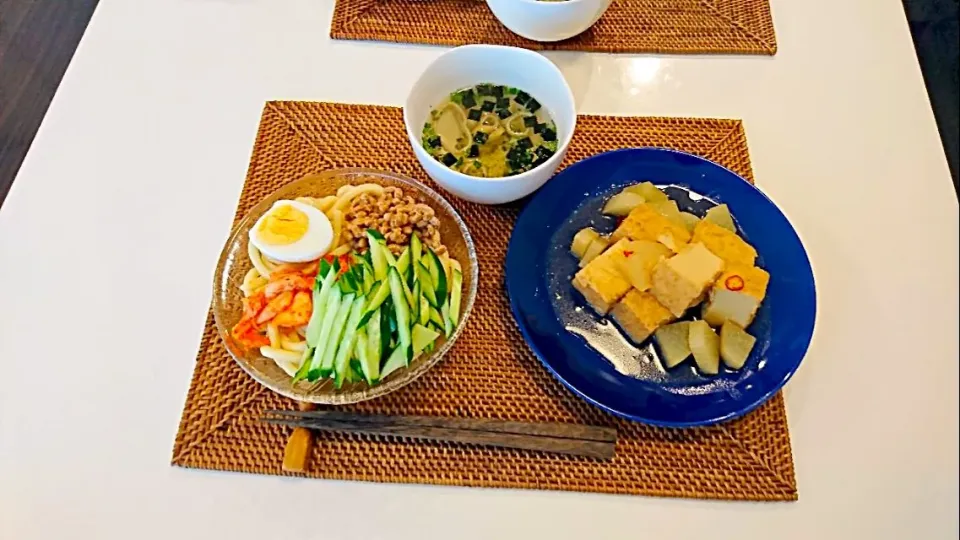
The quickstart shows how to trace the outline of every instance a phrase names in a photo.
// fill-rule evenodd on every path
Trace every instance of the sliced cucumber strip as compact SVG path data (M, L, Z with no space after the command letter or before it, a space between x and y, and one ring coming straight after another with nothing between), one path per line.
M362 266L364 272L368 272L373 274L373 268L372 263L370 258L369 260L369 249L366 255L362 255L355 253L354 258L357 264Z
M380 357L382 362L385 358L390 349L392 336L391 323L393 319L394 310L393 310L392 303L385 306L379 310L380 314Z
M446 337L450 337L452 335L455 325L450 315L450 302L445 302L441 308L441 314L443 322L444 333Z
M444 329L445 327L441 313L434 307L430 307L429 314L429 321L436 325L439 329Z
M397 260L396 266L402 277L406 276L407 270L409 269L411 261L410 248L408 245L404 250L400 256Z
M411 264L416 264L421 261L422 253L422 243L418 235L419 234L414 233L411 238L409 247L411 254Z
M414 306L418 305L417 300L412 291L405 281L401 277L400 281L403 293L406 300L409 306Z
M362 327L368 323L369 319L373 314L386 300L390 295L390 288L388 280L385 280L374 286L374 293L368 297L368 305L366 306L364 315L361 319L358 327Z
M372 267L366 260L361 258L363 271L363 279L362 277L364 293L366 294L370 294L373 288L377 283L375 279L374 272Z
M392 349L397 337L397 327L396 310L394 309L392 299L388 304L389 309L382 308L381 311L386 314L385 323L385 327L387 330L387 335L391 337L390 347L388 348Z
M461 306L462 284L462 272L458 269L453 270L453 276L450 297L450 316L455 327L459 323L460 312Z
M422 263L418 265L418 279L423 283L422 292L433 306L439 305L436 293L435 284L431 278L429 270Z
M355 275L352 271L348 271L343 274L338 282L339 282L344 293L356 293L359 288L356 279Z
M339 348L334 363L334 369L335 373L334 378L336 388L340 388L343 382L349 368L349 361L355 350L355 346L357 329L357 325L363 313L363 307L367 300L362 295L355 298L352 303L343 336L339 344Z
M359 361L360 370L365 381L371 386L378 383L380 376L380 363L378 357L373 357L368 336L362 329L358 334L356 346L356 356ZM379 334L375 339L379 342Z
M421 300L422 295L420 282L414 283L413 292L412 290L414 302L411 306L411 322L416 323L419 319Z
M379 309L372 314L367 325L363 329L367 337L368 352L368 356L377 366L378 374L383 354L381 338L381 317Z
M309 347L315 347L318 345L324 319L325 311L330 292L336 279L337 273L331 267L319 285L319 290L315 290L313 294L313 311L307 327L306 338Z
M437 301L441 303L446 301L448 293L448 287L446 274L446 270L440 259L433 250L428 248L427 252L428 256L429 267L431 278L435 288Z
M338 346L341 340L355 297L354 293L350 293L342 297L339 308L336 313L328 340L324 348L324 352L319 369L319 376L324 377L329 376L333 370Z
M439 333L420 324L413 325L412 334L412 342L414 354L420 353L436 340L440 335Z
M430 318L430 311L433 309L426 297L427 296L421 295L418 316L419 314L418 320L421 325L426 325Z
M398 336L401 348L405 351L411 346L411 338L410 331L411 329L409 307L404 293L403 284L399 274L395 267L389 269L389 278L392 299L396 318Z
M349 362L348 374L346 378L347 382L353 383L363 381L364 377L362 373L362 369L360 363L358 359L355 358Z
M441 267L445 276L445 281L447 285L448 296L452 282L452 276L453 266L451 263L452 258L445 254L444 256L440 257Z
M421 262L422 265L427 268L430 274L431 280L435 283L439 282L440 271L440 267L439 263L433 263L433 257L427 256ZM427 253L432 253L429 249Z
M387 246L381 243L380 246L380 251L382 252L385 259L387 263L388 267L396 267L398 263L395 257L392 253Z
M372 230L367 230L367 237L372 264L374 271L374 276L378 281L382 281L386 279L387 272L388 268L387 261L383 254L385 249L378 239L374 235Z
M322 359L326 348L330 345L330 337L336 317L342 302L342 295L339 287L331 286L331 288L324 312L325 313L319 336L316 342L316 348L310 364L307 377L311 382L315 381L324 375L321 370Z
M313 356L316 349L308 346L304 350L299 367L292 380L292 385L307 377L312 359Z
M368 298L369 300L367 308L369 310L377 309L385 301L389 298L390 294L389 280L385 279L382 281L376 282L373 293Z
M395 371L401 368L406 367L407 363L407 355L403 346L401 345L394 350L388 358L381 371L380 376L380 380L384 379Z

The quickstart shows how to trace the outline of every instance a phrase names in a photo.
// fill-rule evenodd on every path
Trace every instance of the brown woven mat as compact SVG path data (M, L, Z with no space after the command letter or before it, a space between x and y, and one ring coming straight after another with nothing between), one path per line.
M476 417L616 426L619 433L615 459L607 462L522 451L334 434L319 435L309 476L334 479L561 490L747 500L796 500L797 493L784 405L780 394L743 419L714 427L678 430L659 428L617 419L580 400L556 381L530 352L514 323L504 291L503 263L510 232L518 211L516 206L489 207L451 199L472 231L481 270L475 306L464 332L447 358L417 381L392 394L348 408L356 411L396 414ZM324 169L358 166L394 171L431 184L410 150L399 108L303 102L271 102L266 105L236 215L239 220L253 204L285 183ZM288 429L256 421L266 409L294 408L294 404L264 388L242 372L226 352L208 316L173 455L173 463L181 466L279 475ZM634 146L672 147L707 157L753 181L743 126L737 120L582 116L565 164L605 150Z
M458 45L477 43L518 46L530 49L592 51L600 52L713 53L774 55L778 49L768 0L615 0L601 19L584 33L566 41L551 44L531 41L510 32L493 15L483 0L337 0L331 27L331 37L336 39L369 40L440 45Z

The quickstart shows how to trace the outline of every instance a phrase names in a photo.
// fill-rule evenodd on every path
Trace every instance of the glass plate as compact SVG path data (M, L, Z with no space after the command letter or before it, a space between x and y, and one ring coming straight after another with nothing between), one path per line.
M437 193L418 181L393 173L362 169L339 169L311 175L286 185L259 202L239 223L231 234L222 252L216 269L214 283L214 316L219 334L228 352L247 373L259 382L279 394L301 401L323 404L346 404L372 399L398 389L416 379L441 360L459 336L470 314L475 298L478 273L474 244L464 222L451 205ZM291 377L270 359L261 355L258 349L249 349L236 342L230 335L230 330L241 318L243 297L240 287L244 276L252 266L247 255L248 233L257 220L278 200L305 196L320 197L334 194L342 185L370 183L398 187L417 201L432 207L440 221L441 240L448 249L449 255L460 263L463 273L463 297L460 323L449 339L440 338L434 351L415 360L407 368L396 371L372 388L364 382L344 384L342 388L335 390L332 380L327 379L320 384L303 381L291 385Z

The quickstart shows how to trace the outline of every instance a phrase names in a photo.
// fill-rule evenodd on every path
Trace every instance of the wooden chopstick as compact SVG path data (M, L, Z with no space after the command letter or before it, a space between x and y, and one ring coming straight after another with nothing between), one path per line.
M442 418L438 417L365 415L336 411L267 411L264 422L325 431L335 431L414 438L532 450L603 459L610 459L614 455L617 432L612 428L566 424L513 422L489 419Z
M314 441L314 435L308 428L298 427L293 432L288 439L285 449L282 467L284 471L299 473L303 473L309 471L309 464ZM316 405L311 403L301 402L297 404L301 411L311 411L316 409Z

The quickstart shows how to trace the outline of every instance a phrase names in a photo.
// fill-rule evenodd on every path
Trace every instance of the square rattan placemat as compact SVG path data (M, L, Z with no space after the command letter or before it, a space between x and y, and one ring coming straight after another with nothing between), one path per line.
M768 0L614 0L607 12L595 25L579 36L558 43L538 43L513 34L496 19L483 0L337 0L330 33L334 39L367 40L440 45L458 45L477 43L518 46L530 49L567 50L621 53L629 52L754 54L771 55L776 54L777 44Z
M525 451L336 434L318 434L309 476L332 479L579 491L745 500L796 500L797 492L784 404L780 394L743 419L716 426L683 430L659 428L615 418L575 397L548 373L525 344L513 320L504 289L503 260L519 205L485 206L450 198L465 220L476 243L480 274L474 310L462 335L447 358L414 383L382 398L348 407L354 411L396 414L477 417L615 426L619 433L615 459L605 462ZM285 183L324 169L355 166L395 171L431 184L409 147L400 108L304 102L270 102L265 107L236 216L238 221L255 203ZM283 475L281 464L289 429L257 422L263 410L295 407L294 403L267 390L244 373L227 354L209 316L174 448L172 464L188 467ZM564 165L599 152L623 147L658 146L688 151L715 161L753 181L744 131L738 120L581 116Z

